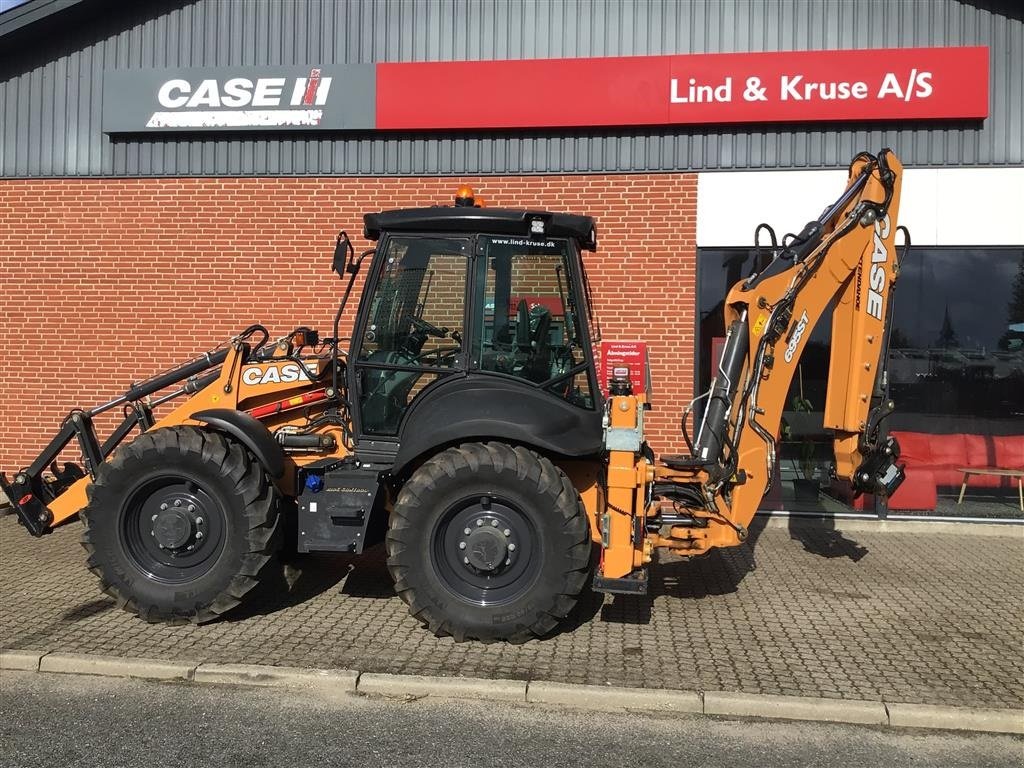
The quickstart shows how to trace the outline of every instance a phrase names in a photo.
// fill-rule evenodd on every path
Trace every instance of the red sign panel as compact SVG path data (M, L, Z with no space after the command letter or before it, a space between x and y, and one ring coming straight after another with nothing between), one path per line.
M601 356L600 385L606 397L608 396L608 383L615 367L628 367L634 394L649 393L650 376L647 344L643 342L602 341L600 352Z
M376 129L461 129L842 121L882 121L940 119L981 119L988 116L989 51L986 47L811 51L635 57L462 62L378 63Z

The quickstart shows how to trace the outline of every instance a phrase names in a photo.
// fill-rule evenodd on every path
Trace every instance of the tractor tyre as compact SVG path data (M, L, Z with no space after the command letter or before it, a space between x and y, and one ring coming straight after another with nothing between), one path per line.
M117 601L119 606L149 622L200 623L213 620L238 605L268 571L279 547L279 494L256 459L242 446L221 434L192 427L172 427L147 432L119 450L99 468L95 482L88 488L89 502L81 516L85 526L82 542L88 553L88 567L100 580L102 590Z
M468 640L521 642L550 633L572 610L589 576L592 549L587 517L577 492L565 474L549 460L525 448L495 442L466 444L446 450L423 463L403 486L395 504L386 541L389 568L400 596L408 605L411 613L438 636L452 635L458 641Z

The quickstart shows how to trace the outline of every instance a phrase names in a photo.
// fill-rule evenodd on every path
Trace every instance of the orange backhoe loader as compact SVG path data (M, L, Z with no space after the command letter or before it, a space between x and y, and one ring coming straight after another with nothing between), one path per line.
M453 206L367 213L364 236L377 246L357 256L346 234L338 237L332 269L349 279L329 337L305 326L274 342L263 326L253 325L220 347L90 410L74 409L37 461L0 482L25 527L35 536L79 513L90 567L117 603L148 621L210 621L237 605L269 571L280 548L357 553L384 538L396 591L430 630L464 639L521 641L548 633L569 613L585 586L611 593L644 593L647 566L659 548L689 556L739 544L771 482L783 404L806 340L827 306L834 304L829 388L824 423L835 434L835 474L860 491L886 496L904 479L896 441L884 435L883 420L892 411L883 374L891 295L899 268L894 246L902 167L891 152L854 157L845 191L818 218L774 248L771 264L732 287L725 302L726 343L687 454L655 457L644 439L645 394L633 391L629 367L613 368L605 397L596 375L588 281L580 251L598 247L592 218L544 211L484 208L463 188ZM338 326L361 264L373 256L347 350ZM92 420L120 408L125 419L106 440L98 439ZM81 449L83 465L55 463L73 439Z

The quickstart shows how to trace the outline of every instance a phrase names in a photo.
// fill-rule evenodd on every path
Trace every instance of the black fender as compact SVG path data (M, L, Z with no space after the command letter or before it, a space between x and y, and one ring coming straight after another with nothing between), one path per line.
M523 382L501 376L471 375L439 380L427 387L415 401L403 420L400 431L400 446L391 472L398 474L418 457L439 447L469 441L497 440L530 446L546 454L569 457L591 456L603 452L602 414L600 410L587 410L567 403L555 395Z
M285 456L284 451L264 424L246 412L232 409L221 408L204 410L191 415L190 418L208 425L229 435L244 445L256 458L271 477L276 480L283 476L285 467Z

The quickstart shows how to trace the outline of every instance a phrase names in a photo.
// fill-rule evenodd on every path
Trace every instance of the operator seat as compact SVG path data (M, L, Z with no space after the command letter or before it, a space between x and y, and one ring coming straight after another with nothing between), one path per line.
M546 307L536 306L530 313L536 320L536 324L533 328L533 320L529 321L526 326L529 330L529 337L530 341L527 361L523 369L524 376L530 380L539 383L551 378L551 357L550 332L552 321L551 312Z

